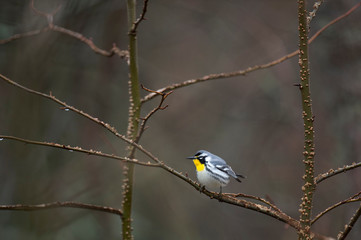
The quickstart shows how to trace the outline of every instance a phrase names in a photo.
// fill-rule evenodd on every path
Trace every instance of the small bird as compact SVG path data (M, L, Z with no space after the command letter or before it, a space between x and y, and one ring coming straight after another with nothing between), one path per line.
M231 167L221 158L207 151L203 150L199 150L194 156L188 157L188 159L192 159L196 167L197 177L200 183L208 188L220 188L220 195L222 192L222 187L226 186L229 182L231 176L240 183L242 181L238 178L245 178L243 175L237 174L233 171Z

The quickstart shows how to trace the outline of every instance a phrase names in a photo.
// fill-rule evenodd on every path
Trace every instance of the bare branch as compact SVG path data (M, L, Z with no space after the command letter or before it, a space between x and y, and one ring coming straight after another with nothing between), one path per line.
M144 0L142 12L140 16L134 23L130 32L132 34L133 34L137 31L138 25L139 25L141 21L146 20L145 17L146 11L147 13L148 1L150 0Z
M16 34L6 39L0 40L0 44L6 44L12 41L17 40L22 38L35 36L45 32L47 32L51 30L49 27L45 27L45 28L37 30L31 31L24 33L20 34Z
M313 224L323 216L330 211L342 205L353 202L361 201L361 196L360 198L361 192L358 192L358 193L354 195L349 198L335 204L329 207L320 213L311 221L311 225Z
M4 139L8 139L26 143L29 144L38 145L63 149L73 152L77 152L84 153L97 156L113 159L140 165L144 166L155 167L160 167L160 165L156 164L141 162L136 159L132 159L124 157L120 157L113 154L102 153L101 151L90 149L91 150L84 149L80 147L73 147L69 145L65 145L57 143L49 142L34 141L32 140L15 137L14 136L0 135L0 139L2 140Z
M128 51L119 49L114 43L113 46L110 50L107 51L99 48L93 43L92 39L87 38L81 34L65 28L55 25L54 25L49 29L53 31L62 33L77 39L86 44L96 53L104 56L109 57L113 56L115 54L122 58L128 59L129 55Z
M42 29L32 31L20 34L16 34L6 39L0 40L0 44L5 44L18 39L28 37L39 35L42 33L52 31L61 33L67 35L76 39L86 44L96 53L107 57L111 57L115 54L122 58L127 60L129 56L128 51L119 49L114 43L112 48L109 51L101 49L94 44L91 38L87 38L81 34L54 24L53 23L53 17L60 8L60 6L55 10L51 13L45 13L36 9L34 5L34 1L32 0L30 5L32 10L37 14L46 18L48 22L48 26Z
M47 209L62 208L66 207L69 208L77 208L86 209L104 212L114 214L121 216L122 216L122 211L119 209L109 207L90 204L81 203L77 202L65 201L67 202L55 202L47 203L32 205L19 204L13 205L0 205L0 210L11 210L28 211L43 210Z
M276 211L280 213L283 213L278 207L269 201L266 200L260 197L255 196L251 195L249 195L241 193L234 194L232 193L225 193L225 194L235 198L240 197L252 199L257 200L269 206L275 210Z
M320 174L314 179L315 183L318 184L324 180L325 180L328 178L332 177L341 173L344 173L350 170L355 169L359 167L361 167L361 162L355 163L355 162L350 165L346 165L335 170L334 169L330 169L328 172Z
M352 229L354 225L361 215L361 203L360 206L356 212L352 217L350 220L350 221L345 227L344 231L339 233L337 237L338 240L342 240L346 239L347 236Z
M206 81L210 80L223 79L229 78L237 76L245 76L245 75L258 70L263 69L269 68L285 61L290 58L295 56L300 52L297 50L290 53L280 58L265 64L260 65L256 65L252 67L249 67L246 69L232 72L212 74L203 76L203 77L187 80L183 82L174 84L157 90L157 92L165 92L183 87ZM340 16L333 20L322 28L311 37L308 42L309 44L313 42L317 37L329 27L349 15L360 6L361 3L358 3L349 10L344 14ZM154 97L158 95L154 93L150 93L142 99L142 102L145 102L154 98Z

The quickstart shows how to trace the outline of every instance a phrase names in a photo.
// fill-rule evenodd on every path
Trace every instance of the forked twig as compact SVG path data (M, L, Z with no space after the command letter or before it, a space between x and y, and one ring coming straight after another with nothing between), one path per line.
M49 26L53 25L53 18L56 13L60 10L61 6L62 5L58 5L58 7L50 13L43 12L39 10L36 8L35 8L34 4L34 0L31 0L30 5L31 9L37 14L43 16L47 19L48 23Z
M161 96L161 99L159 105L151 110L143 119L142 117L142 122L139 129L138 134L135 141L137 144L139 141L139 140L146 128L146 124L150 117L154 115L157 111L161 110L165 110L168 106L168 105L163 106L163 104L165 100L173 91L170 91L166 93L157 92L153 90L146 88L142 83L141 85L142 89L148 92L155 93Z

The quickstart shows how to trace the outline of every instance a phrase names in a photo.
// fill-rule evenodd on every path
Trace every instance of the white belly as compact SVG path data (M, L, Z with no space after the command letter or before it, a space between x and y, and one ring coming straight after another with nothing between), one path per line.
M204 170L202 171L197 171L197 176L198 180L201 184L207 186L205 187L210 188L215 190L219 190L220 187L222 187L226 186L229 182L229 178L225 179L227 180L222 179L222 181L219 181L212 176L208 171Z

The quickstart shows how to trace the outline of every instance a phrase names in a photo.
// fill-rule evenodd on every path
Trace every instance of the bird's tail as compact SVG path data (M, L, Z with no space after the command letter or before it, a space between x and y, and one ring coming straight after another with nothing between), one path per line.
M235 181L242 182L239 178L244 178L244 179L247 177L240 174L236 174L237 178L234 178L237 180Z

